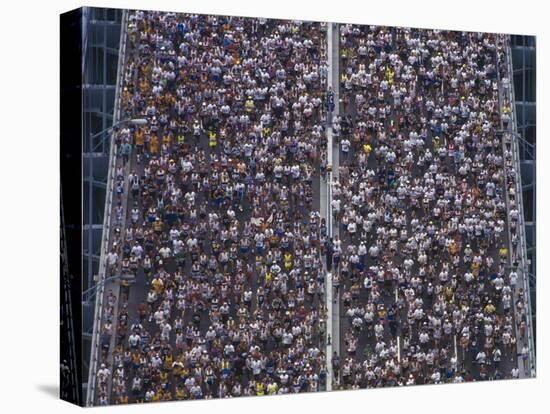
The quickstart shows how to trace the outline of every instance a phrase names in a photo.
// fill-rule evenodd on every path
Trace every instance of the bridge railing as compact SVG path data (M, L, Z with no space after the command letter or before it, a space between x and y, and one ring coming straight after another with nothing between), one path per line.
M521 346L527 345L529 350L528 361L528 371L521 376L534 377L536 372L536 363L535 346L531 304L531 298L529 282L529 265L527 251L521 172L521 164L519 148L519 143L520 135L517 129L517 113L515 105L515 94L514 90L512 57L510 36L506 35L504 38L505 61L507 76L509 80L509 87L503 92L507 92L505 97L509 110L510 119L508 131L504 132L506 140L506 134L509 134L510 142L510 149L512 157L512 164L514 179L513 187L515 192L515 197L512 204L508 208L516 208L518 212L517 230L517 249L511 249L512 261L518 263L517 271L518 275L518 290L522 287L525 300L525 320L526 324L523 344ZM518 342L518 350L521 351L519 338L517 338ZM520 366L520 373L523 368Z
M95 301L91 348L88 381L88 387L86 399L86 406L91 406L95 405L96 396L98 363L99 363L101 349L100 339L103 317L105 289L104 282L106 275L106 256L109 251L112 228L113 202L113 193L115 189L116 168L118 152L115 140L111 136L110 145L109 162L106 193L106 199L101 244L100 262L96 284L98 285ZM121 89L124 82L124 66L126 50L127 36L128 11L123 9L121 23L121 31L119 47L119 54L116 85L115 100L113 119L113 126L121 119Z

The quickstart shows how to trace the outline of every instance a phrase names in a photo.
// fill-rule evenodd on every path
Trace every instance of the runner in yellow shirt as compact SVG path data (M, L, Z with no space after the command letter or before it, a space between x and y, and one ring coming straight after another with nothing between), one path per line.
M254 101L253 101L251 96L249 96L245 103L245 109L247 113L252 113L254 110Z
M184 400L186 396L185 395L185 390L181 387L176 387L176 399L179 400Z
M273 381L269 385L268 383L267 391L268 395L273 395L277 393L279 388L277 383Z
M367 143L362 146L363 150L367 157L369 156L372 150L372 146L371 145Z
M285 253L284 256L284 264L285 270L290 271L292 267L292 261L293 257L291 253Z
M216 147L217 143L217 135L216 133L212 131L208 131L209 141L209 145L211 149L214 149Z
M256 385L256 394L257 396L261 396L265 395L265 385L261 382L257 382Z

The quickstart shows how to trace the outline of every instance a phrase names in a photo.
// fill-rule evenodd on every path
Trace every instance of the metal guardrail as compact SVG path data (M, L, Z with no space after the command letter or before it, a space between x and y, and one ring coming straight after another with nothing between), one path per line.
M334 148L333 122L334 117L339 115L340 102L339 87L340 78L339 65L339 43L340 39L338 23L328 23L327 34L327 49L328 69L327 74L328 78L327 89L330 88L333 94L334 103L334 107L330 114L330 124L327 129L328 138L327 147L326 205L326 222L328 237L332 238L338 234L338 221L334 219L332 202L333 198L333 184L338 181L338 155L339 147L336 143L336 154ZM326 273L326 288L330 295L327 295L327 307L330 311L328 317L327 331L331 336L327 344L326 356L329 375L326 381L330 381L330 390L339 384L339 373L333 371L332 362L332 358L334 351L340 356L340 326L339 319L340 315L339 311L340 303L339 294L333 291L333 272L337 272L337 268L332 271ZM336 232L334 227L336 224Z
M106 193L106 198L101 245L101 251L97 282L99 286L96 296L95 302L90 359L88 381L88 387L86 399L86 406L93 406L96 398L97 367L99 359L100 349L99 337L101 333L101 328L103 317L104 292L105 287L103 282L105 278L106 268L106 255L109 251L111 234L111 220L113 212L113 194L115 187L115 173L117 158L117 147L113 138L111 138L110 147L109 162ZM115 96L115 102L113 120L113 126L119 121L121 114L121 105L120 107L121 96L120 91L124 81L124 73L123 69L125 60L127 34L127 26L128 14L127 10L123 10L121 22L121 33L119 47L119 55Z
M529 277L524 216L522 184L521 175L521 162L519 158L519 150L517 124L513 78L513 73L512 56L510 42L510 35L506 35L504 38L506 65L507 72L510 83L508 90L509 94L508 98L510 109L512 133L511 132L512 154L512 159L515 175L516 196L515 201L519 214L517 231L518 237L517 259L519 264L518 269L518 274L520 275L524 292L526 317L526 343L529 349L529 359L528 361L530 370L529 377L535 377L536 371L536 359L534 341L532 316Z
M325 391L332 391L333 373L331 358L332 358L332 339L333 335L332 328L332 281L330 273L327 271L326 262L322 265L325 270L325 278L324 282L325 292L325 302L324 306L325 310L325 341L324 339L326 367L327 369ZM332 231L329 218L330 212L330 202L329 191L331 174L329 170L329 165L332 149L331 120L332 116L327 109L326 116L326 126L325 133L327 137L326 148L326 166L325 177L320 178L321 187L325 187L325 200L320 200L325 206L325 224L327 228L327 237L332 237ZM326 65L322 79L321 86L325 94L326 101L327 92L331 84L331 72L330 61L332 41L332 23L325 23L325 41L321 42L322 55L326 60Z

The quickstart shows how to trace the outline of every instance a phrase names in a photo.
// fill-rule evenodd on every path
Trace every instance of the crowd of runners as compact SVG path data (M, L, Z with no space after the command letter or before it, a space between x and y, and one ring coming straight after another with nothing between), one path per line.
M499 79L506 81L503 46L497 35L489 34L350 25L340 25L340 88L342 113L334 130L340 145L339 179L334 184L333 212L340 227L340 239L335 241L338 262L334 285L341 293L343 321L341 355L333 359L339 387L350 388L453 382L518 377L515 323L523 338L526 323L522 299L515 304L513 297L518 277L515 267L509 262L502 131L507 121L499 109Z
M498 59L503 59L496 35L339 24L341 116L327 117L327 24L311 22L134 11L129 13L121 100L122 118L147 118L147 125L132 125L115 130L120 163L116 173L115 229L107 259L107 276L121 275L121 293L107 292L101 340L103 351L97 374L97 405L308 392L326 390L329 368L333 370L332 388L358 388L518 377L515 324L521 329L524 305L513 300L517 274L509 262L501 128L506 121L499 113ZM330 123L340 150L331 206L338 231L332 236L320 211L320 185L327 182L327 127ZM331 289L342 316L340 354L328 355L326 289ZM325 286L326 271L332 271L332 286Z
M116 342L112 362L99 368L99 404L307 392L325 388L327 367L323 344L325 320L324 277L320 251L324 222L320 219L318 198L320 154L325 146L323 96L326 67L324 23L177 14L138 11L130 14L128 26L129 42L122 99L123 117L146 117L148 126L126 128L116 132L121 155L129 156L128 176L117 185L119 200L127 200L127 213L122 235L109 256L111 272L120 271L124 278L116 324L108 320L106 330L116 325Z

